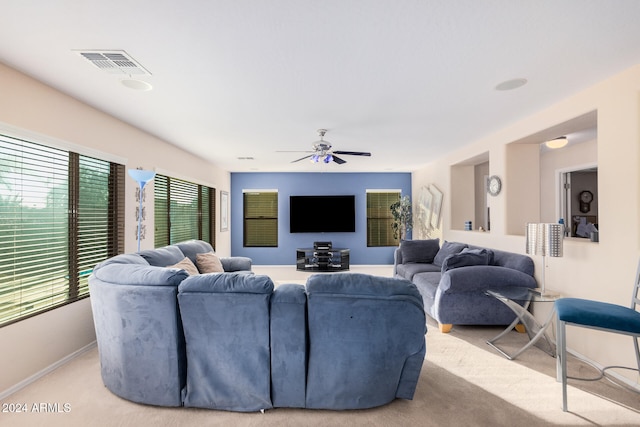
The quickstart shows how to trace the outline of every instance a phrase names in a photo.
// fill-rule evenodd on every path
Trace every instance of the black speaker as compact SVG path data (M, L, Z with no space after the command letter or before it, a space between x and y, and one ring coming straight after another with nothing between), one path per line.
M314 242L314 249L317 250L330 250L332 247L332 242L321 241L318 241Z

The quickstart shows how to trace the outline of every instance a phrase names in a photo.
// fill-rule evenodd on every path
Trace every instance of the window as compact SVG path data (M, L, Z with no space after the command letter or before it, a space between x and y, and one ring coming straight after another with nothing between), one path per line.
M393 219L390 208L393 203L399 201L401 192L399 190L393 191L382 191L368 190L366 194L367 196L367 247L390 246L397 246L400 240L393 237L393 231L392 227Z
M88 277L97 263L107 258L123 252L124 192L124 166L55 148L6 136L0 134L0 327L88 296Z
M572 237L591 238L591 232L598 232L598 173L597 166L578 170L562 172L560 182L562 186L560 190L561 194L561 210L560 217L565 220L566 228L566 235Z
M190 182L162 175L157 175L154 179L154 198L155 224L154 243L156 247L164 246L192 239L198 239L208 241L215 249L215 228L214 224L215 212L215 189Z
M278 195L277 191L244 191L243 196L243 224L244 247L278 247Z

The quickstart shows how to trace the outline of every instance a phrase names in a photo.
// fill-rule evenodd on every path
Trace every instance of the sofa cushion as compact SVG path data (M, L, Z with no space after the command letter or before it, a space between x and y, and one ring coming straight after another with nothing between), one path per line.
M185 279L189 277L187 272L181 269L171 269L139 264L125 264L111 263L98 269L94 269L93 276L101 281L118 285L161 286L177 286Z
M367 297L398 297L402 295L409 296L422 307L422 299L416 287L410 281L401 279L368 275L360 273L335 273L331 274L314 274L309 277L306 284L307 294L310 297L315 294L322 294L343 295Z
M439 239L420 240L406 240L401 242L400 247L402 263L432 263L434 258L439 250Z
M492 260L490 261L490 265L505 267L520 271L526 274L533 276L534 274L534 265L533 261L529 256L517 253L493 249L489 249L492 253ZM477 246L469 245L469 249L484 249Z
M436 295L441 278L441 273L439 272L425 272L419 273L414 276L413 281L422 296L425 310L430 317L435 318L434 310L435 306Z
M468 245L461 243L444 241L440 249L434 258L433 263L441 267L447 257L461 252Z
M198 269L188 257L186 257L178 263L175 264L170 266L167 266L167 268L176 268L185 270L189 275L198 275L199 273Z
M247 257L237 256L230 257L221 257L219 258L225 272L246 271L251 271L252 262L251 258Z
M94 272L108 265L115 264L137 264L147 266L149 266L149 264L144 258L137 254L120 254L113 257L107 259L97 264L94 268Z
M463 249L462 253L468 252L470 253L474 253L478 254L485 255L488 257L488 264L486 265L493 265L494 263L494 252L492 249L482 248L476 248L468 247L464 249Z
M205 253L200 253L196 254L196 263L198 270L202 273L211 273L224 272L224 269L220 260L212 251Z
M152 266L164 267L176 264L184 259L185 255L177 246L165 246L165 247L149 250L145 250L138 253L141 256Z
M179 287L179 293L191 292L210 293L240 293L269 294L273 293L274 285L271 279L265 275L260 275L248 274L241 272L234 272L223 274L208 274L195 276L191 276L187 279L183 281Z
M314 274L307 279L309 345L305 407L317 409L364 409L388 403L399 397L412 399L424 360L425 316L422 299L416 287L408 281L353 273Z
M247 412L252 412L271 408L270 331L269 303L274 284L268 276L237 273L206 274L188 277L179 287L178 299L185 337L187 360L187 384L184 390L184 406Z
M485 250L472 250L466 251L464 250L457 254L449 255L442 264L441 271L443 273L451 269L470 266L481 265L489 265L489 253Z
M207 242L200 240L191 240L175 244L185 256L189 258L194 264L197 264L197 254L202 253L213 252L213 247Z
M416 274L427 272L435 272L440 273L442 267L429 263L411 263L407 264L398 264L396 267L396 275L409 280L413 280Z

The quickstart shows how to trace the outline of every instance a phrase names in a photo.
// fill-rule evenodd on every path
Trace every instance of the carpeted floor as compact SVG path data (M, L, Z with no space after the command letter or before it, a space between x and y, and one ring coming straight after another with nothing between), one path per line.
M236 413L186 408L160 408L136 404L116 397L102 385L96 347L38 381L2 401L2 409L8 409L10 404L26 404L27 413L0 412L0 425L13 426L220 426L505 426L521 425L532 426L555 425L640 425L640 395L623 389L603 380L594 383L572 382L569 391L569 413L561 412L561 385L555 381L555 359L535 347L527 351L517 361L508 361L484 342L498 333L501 328L485 327L455 327L450 334L442 334L432 325L427 335L427 355L414 400L410 401L398 400L379 408L355 411L325 411L278 408L261 413ZM575 359L570 359L571 375L591 375L593 370ZM525 342L526 335L512 332L501 343L516 348ZM47 410L56 412L35 412L33 408Z

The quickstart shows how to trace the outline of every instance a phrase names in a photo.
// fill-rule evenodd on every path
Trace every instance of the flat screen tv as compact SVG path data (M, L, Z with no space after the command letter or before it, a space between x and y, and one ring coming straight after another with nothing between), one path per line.
M329 232L355 232L355 195L319 195L317 196L290 196L290 233L296 233Z

